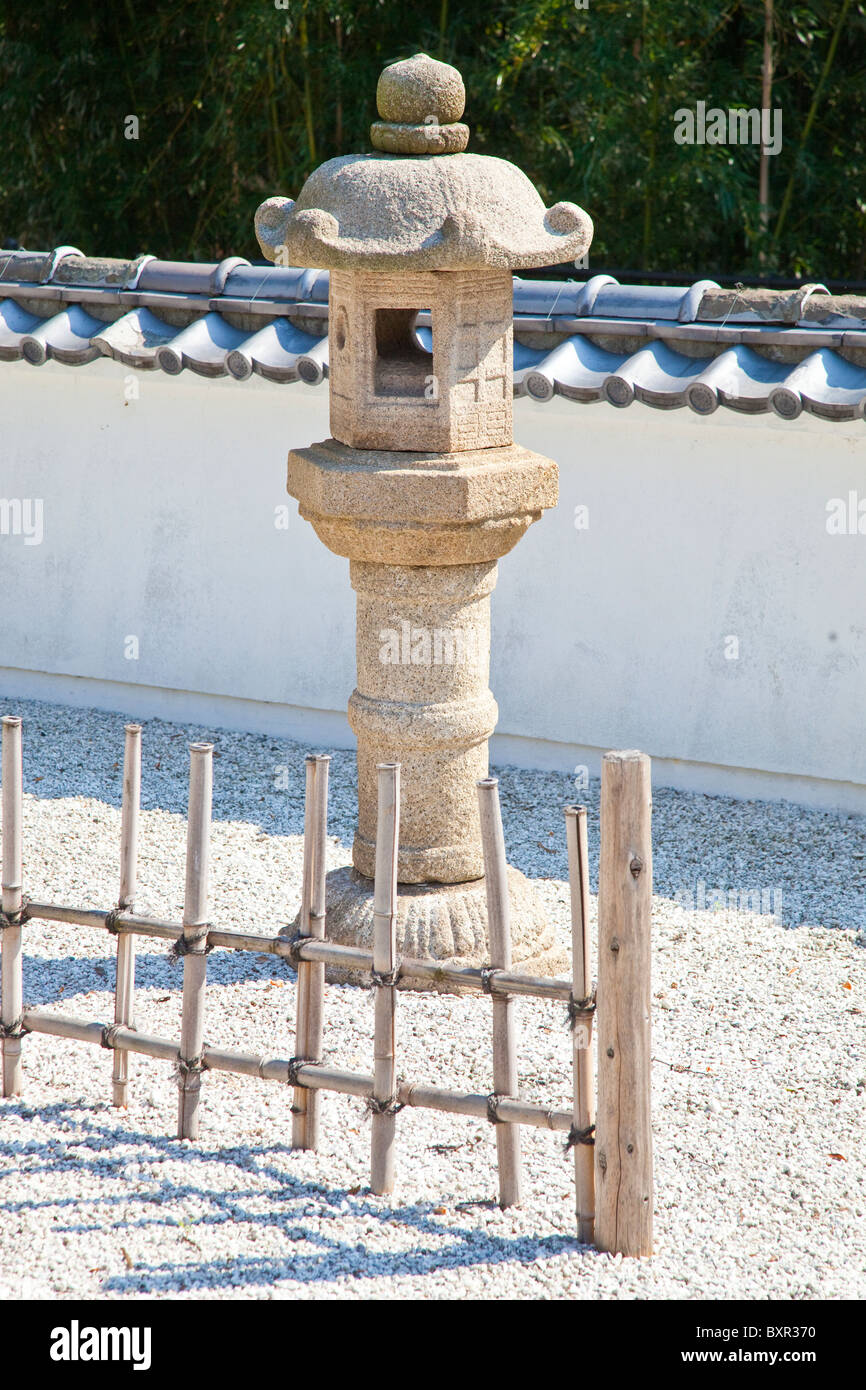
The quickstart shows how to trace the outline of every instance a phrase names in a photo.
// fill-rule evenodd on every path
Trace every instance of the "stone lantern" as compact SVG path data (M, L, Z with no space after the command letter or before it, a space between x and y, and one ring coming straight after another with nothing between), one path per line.
M486 910L476 784L488 772L488 740L497 722L497 705L488 687L491 595L499 561L557 498L557 465L513 442L512 270L573 261L589 248L593 223L578 206L561 202L548 210L523 172L504 160L466 153L465 90L457 70L420 54L384 69L376 91L380 119L370 130L376 153L333 158L311 174L296 201L272 197L256 211L256 233L265 257L284 265L329 268L330 439L289 453L288 490L327 547L350 560L350 580L357 594L357 686L349 701L349 721L357 737L359 817L351 868L329 875L327 933L332 940L367 946L371 943L377 762L401 762L398 946L402 953L474 965L487 960ZM526 879L512 868L510 878L514 964L543 973L562 968L553 935Z

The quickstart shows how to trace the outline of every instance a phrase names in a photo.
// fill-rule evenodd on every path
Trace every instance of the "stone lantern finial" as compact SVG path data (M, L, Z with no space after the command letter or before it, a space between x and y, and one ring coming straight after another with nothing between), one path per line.
M345 155L329 160L310 175L296 200L272 197L259 206L255 219L256 235L265 258L286 265L357 271L447 271L497 267L508 271L571 262L583 256L592 241L593 225L586 211L564 200L547 209L533 184L519 168L504 159L465 152L470 130L456 118L462 113L466 92L458 70L420 54L386 68L379 79L377 98L381 119L370 128L376 153Z
M461 75L456 68L419 53L410 59L395 63L385 68L379 79L376 97L380 120L371 126L371 141L375 149L390 153L411 155L460 153L467 148L470 128L459 121L465 107L465 89Z
M380 119L370 129L375 152L332 158L309 176L297 199L271 198L256 213L256 233L265 256L286 265L328 268L330 439L289 451L288 489L326 547L350 560L350 578L357 595L357 686L349 701L349 722L357 737L359 814L351 868L329 875L328 937L367 947L373 935L372 878L375 860L377 763L399 761L403 765L398 876L401 887L398 939L402 955L480 964L488 959L485 883L476 784L488 772L488 739L497 724L497 705L489 688L490 602L499 562L557 499L557 464L515 443L513 435L513 270L574 260L585 252L593 235L589 215L570 201L547 208L526 174L506 160L466 152L465 89L458 70L421 53L384 69L376 92ZM562 967L555 935L526 878L509 868L515 966L542 974Z

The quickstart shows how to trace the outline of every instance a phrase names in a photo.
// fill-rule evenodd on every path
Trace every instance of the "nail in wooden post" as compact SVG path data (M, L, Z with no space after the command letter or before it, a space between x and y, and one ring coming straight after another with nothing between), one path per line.
M375 864L373 970L380 977L392 976L396 962L397 878L397 852L399 837L400 764L378 764L378 808ZM395 1178L396 1098L395 1025L396 986L379 982L375 989L374 1073L371 1155L372 1192L382 1196L393 1191Z
M141 776L141 725L130 723L125 726L125 742L122 797L119 910L133 911L137 876L137 856ZM117 941L115 1005L115 1023L130 1027L134 1025L135 935L127 932L119 934ZM116 1049L113 1054L113 1106L126 1108L128 1102L129 1052Z
M573 970L572 1005L575 1010L588 1003L591 993L591 969L589 915L589 887L586 808L582 806L569 806L565 808L571 906ZM588 1014L585 1019L575 1017L573 1024L573 1128L579 1134L589 1135L594 1119L592 1056L592 1015ZM576 1208L579 1240L589 1244L593 1243L595 1208L594 1151L591 1143L575 1142L574 1149Z
M595 1152L596 1202L595 1238L598 1249L630 1256L652 1255L653 1189L651 1116L651 1056L650 1033L652 867L651 855L651 766L649 757L635 750L606 753L602 766L598 950L598 1097Z
M487 902L490 964L493 969L510 970L512 962L507 866L498 792L498 778L486 778L477 782ZM514 998L497 994L493 999L493 1088L497 1095L516 1098L518 1093ZM521 1203L521 1160L519 1126L502 1122L495 1125L499 1176L500 1204L503 1208Z
M0 905L7 920L17 918L22 908L22 846L23 798L22 723L20 717L5 716L2 720L2 890ZM2 929L2 983L0 987L0 1019L3 1025L3 1096L21 1094L22 1080L20 1020L23 1010L22 925L9 923Z
M194 1139L198 1138L206 974L206 941L208 921L208 868L212 794L212 744L191 744L191 761L187 836L186 876L183 921L184 966L179 1079L178 1133L180 1138Z
M325 935L325 911L328 776L330 757L326 755L308 755L305 760L306 774L303 879L299 935L322 940ZM298 968L296 1046L296 1055L315 1061L322 1060L325 963L300 962ZM304 1087L295 1087L292 1142L294 1148L315 1150L318 1145L320 1092Z

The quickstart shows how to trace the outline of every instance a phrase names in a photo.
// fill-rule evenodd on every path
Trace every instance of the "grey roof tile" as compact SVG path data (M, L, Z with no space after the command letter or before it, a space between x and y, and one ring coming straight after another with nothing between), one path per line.
M43 321L36 316L26 311L13 299L0 300L0 360L16 360L22 357L21 345L23 338L30 333Z
M96 359L101 354L91 340L104 326L103 322L88 314L81 305L73 303L60 312L47 319L43 320L22 335L20 343L22 357L32 365L42 365L49 357L68 365L80 365Z
M866 301L828 300L827 310L792 323L815 288L780 297L779 312L769 315L758 291L738 294L729 311L700 319L702 297L719 286L705 279L687 287L621 285L605 274L582 281L514 280L514 392L544 403L557 395L580 403L605 402L623 409L638 401L657 409L689 408L699 414L711 414L721 406L743 413L771 413L790 421L805 411L830 421L863 418L866 405L866 310ZM329 277L327 270L255 266L237 256L215 263L166 262L145 255L132 262L87 260L72 246L49 252L14 252L0 258L0 360L23 359L36 366L50 359L79 366L104 355L137 369L247 380L253 373L275 383L321 383L328 374L328 341L316 329L326 330ZM419 347L431 352L432 338L428 316L421 314L415 331Z
M215 377L227 375L226 357L230 351L239 347L249 336L231 325L217 313L209 312L175 334L171 339L156 349L156 364L166 373L177 376L185 367L202 376Z
M112 323L102 324L100 330L91 340L102 354L139 369L153 369L156 365L156 352L159 347L170 344L177 336L178 330L163 322L146 307L140 307L130 311Z
M271 381L282 383L302 379L314 383L321 379L322 371L318 365L309 367L302 373L298 364L312 361L311 354L319 345L320 340L296 327L286 317L277 317L228 353L226 359L227 370L235 379L244 380L255 372Z

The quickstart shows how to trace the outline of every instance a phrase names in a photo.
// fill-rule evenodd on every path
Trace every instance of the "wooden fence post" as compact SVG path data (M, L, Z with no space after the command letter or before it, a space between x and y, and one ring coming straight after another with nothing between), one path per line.
M477 781L487 904L490 966L494 970L511 970L512 960L507 866L498 790L498 779L492 777ZM495 1095L516 1098L518 1093L518 1077L513 997L498 994L493 997L493 1086ZM500 1122L495 1125L499 1179L500 1204L503 1208L521 1203L522 1171L519 1126Z
M594 1124L593 1070L592 1065L592 1015L578 1016L578 1011L589 1007L592 988L589 919L589 886L586 807L570 806L565 809L571 905L572 944L573 1076L573 1115L576 1206L579 1239L586 1244L593 1244L595 1209L594 1154L591 1132Z
M178 1117L178 1134L180 1138L194 1139L198 1138L206 976L206 942L208 923L208 870L212 793L212 744L190 744L191 759L187 835L187 848L182 947L184 965L180 1054L178 1069L179 1102Z
M5 716L2 720L2 889L0 904L6 921L2 931L2 983L0 987L0 1017L3 1027L3 1096L20 1095L22 1088L21 1039L21 1019L23 1010L22 931L20 920L22 897L23 760L22 755L22 720L15 716Z
M649 756L636 751L607 752L602 763L598 952L598 1098L595 1153L596 1199L595 1237L598 1249L630 1256L652 1255L653 1188L651 1114L651 1043L650 1039L652 862L651 857L651 768Z
M329 755L307 755L305 762L306 777L305 800L303 879L299 935L316 939L325 939L327 814ZM311 1061L322 1060L325 964L301 961L298 965L297 990L296 1055ZM320 1094L316 1089L295 1087L293 1101L292 1144L294 1148L315 1150L318 1145Z
M384 1195L393 1191L395 1176L396 1098L395 1026L396 988L393 979L396 964L397 854L399 839L400 764L378 764L378 809L375 860L373 969L375 990L374 1081L372 1102L371 1185L374 1194Z
M141 725L131 723L126 725L122 793L120 890L117 910L133 911L137 876L137 856L141 777ZM118 934L116 961L115 1023L129 1027L134 1025L135 939L131 932ZM113 1055L113 1106L126 1108L128 1101L129 1053L115 1048Z

